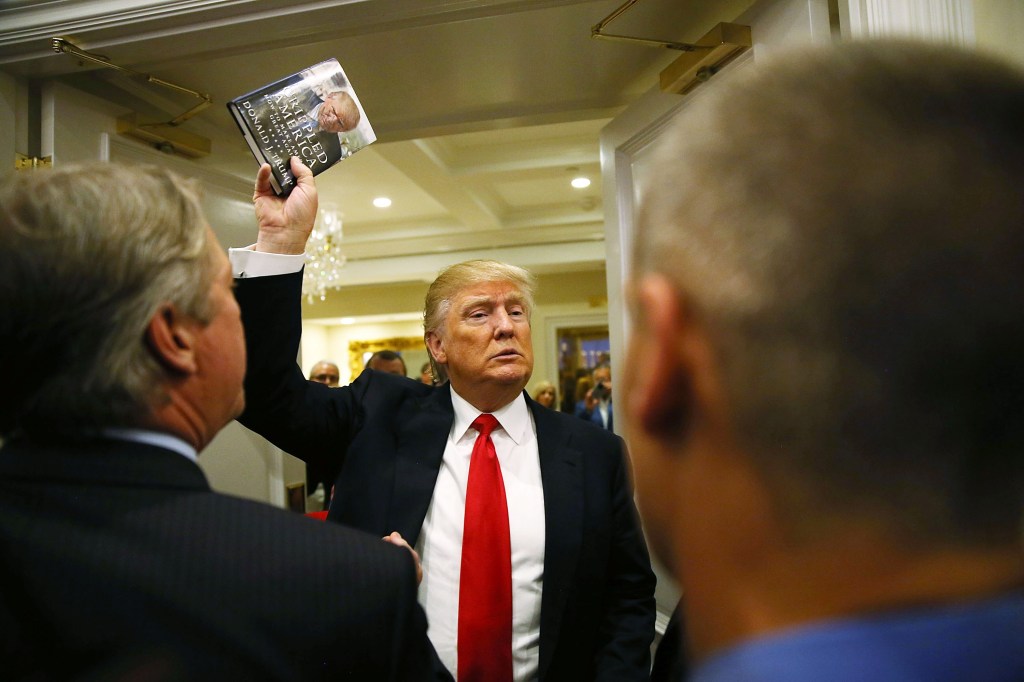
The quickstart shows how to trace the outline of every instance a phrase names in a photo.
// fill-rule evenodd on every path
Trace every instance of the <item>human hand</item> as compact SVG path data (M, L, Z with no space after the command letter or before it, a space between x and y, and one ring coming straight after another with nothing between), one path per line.
M398 546L407 548L413 558L415 563L417 584L421 584L423 573L420 558L418 554L397 531L393 531L391 534L382 538L384 541Z
M612 389L610 381L602 381L589 390L585 396L585 404L587 411L593 411L601 401L608 401L611 399Z
M270 164L262 164L257 175L253 197L254 208L259 229L255 250L268 253L291 254L303 253L317 215L318 199L312 172L299 158L294 156L290 158L291 169L296 179L296 185L287 197L280 197L274 194L270 183L271 169Z

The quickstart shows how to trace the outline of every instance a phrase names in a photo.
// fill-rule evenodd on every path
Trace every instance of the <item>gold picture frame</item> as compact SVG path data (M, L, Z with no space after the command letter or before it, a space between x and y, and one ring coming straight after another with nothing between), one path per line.
M412 351L422 352L425 356L426 350L423 337L410 336L412 337L395 337L383 339L350 341L349 346L349 369L352 382L357 378L364 368L366 354L386 350L391 350L400 353ZM418 373L419 367L409 367L407 361L407 371Z

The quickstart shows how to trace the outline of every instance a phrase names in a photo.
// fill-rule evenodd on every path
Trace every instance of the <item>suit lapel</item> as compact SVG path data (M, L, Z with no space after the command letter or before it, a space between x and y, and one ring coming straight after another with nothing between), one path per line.
M568 433L560 425L556 414L528 399L528 404L533 414L536 427L544 497L546 534L544 568L544 585L541 610L539 678L543 680L557 644L566 603L573 588L582 538L583 508L584 499L583 488L582 452L570 446Z
M447 384L415 402L410 414L398 415L401 422L396 447L395 470L392 504L388 505L388 528L398 531L411 545L415 545L431 499L454 417L449 386Z

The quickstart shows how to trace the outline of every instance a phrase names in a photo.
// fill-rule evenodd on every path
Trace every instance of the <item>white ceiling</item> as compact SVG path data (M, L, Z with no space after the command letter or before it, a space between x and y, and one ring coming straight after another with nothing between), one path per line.
M591 27L621 5L623 0L207 0L149 1L103 0L0 1L0 69L24 78L55 77L135 110L150 120L167 120L193 106L195 100L51 50L50 37L59 35L118 64L211 95L215 103L182 127L212 140L214 152L200 163L250 180L256 167L223 104L231 98L333 55L342 63L377 134L378 142L317 178L322 200L344 213L345 251L366 282L408 280L401 259L443 254L454 263L466 253L486 252L546 273L603 268L603 217L598 140L601 127L626 105L657 84L657 75L679 52L591 38ZM751 3L743 0L640 0L606 29L610 32L679 41L695 41L719 21L730 21ZM594 181L586 190L573 189L568 182L577 173ZM372 207L372 198L384 195L393 199L389 210Z

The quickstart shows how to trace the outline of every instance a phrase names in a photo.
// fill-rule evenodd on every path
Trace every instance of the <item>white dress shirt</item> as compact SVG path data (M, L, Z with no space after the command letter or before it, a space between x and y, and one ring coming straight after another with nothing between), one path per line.
M539 665L539 636L545 541L545 521L543 491L535 426L524 397L521 393L512 403L492 413L501 425L490 434L500 465L508 505L512 564L512 633L513 679L520 682L536 679ZM421 557L424 577L419 589L419 599L428 617L428 635L441 660L453 675L457 677L457 639L462 540L467 486L472 449L478 434L470 425L481 413L452 390L452 399L455 416L430 504L422 526L416 548Z
M305 254L278 254L254 251L254 244L244 248L230 248L228 252L234 278L244 278L295 273L301 270L305 262Z

